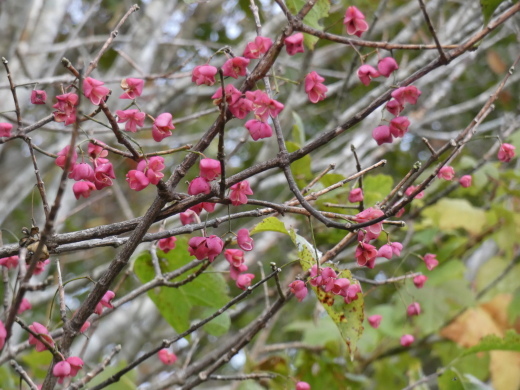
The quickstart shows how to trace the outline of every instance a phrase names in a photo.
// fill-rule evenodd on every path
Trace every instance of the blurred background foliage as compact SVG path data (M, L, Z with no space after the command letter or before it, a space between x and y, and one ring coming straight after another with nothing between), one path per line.
M451 369L434 381L415 388L512 390L520 388L520 354L513 352L480 352L454 360L488 334L503 336L508 329L520 330L520 271L518 266L520 227L520 178L517 158L506 165L497 161L495 152L483 159L499 138L520 148L519 116L520 74L516 71L461 156L451 163L459 177L475 169L472 188L459 188L437 198L450 183L438 180L404 213L405 228L388 227L388 236L404 245L401 257L388 261L379 258L374 271L356 267L353 244L333 261L339 269L349 268L355 276L378 280L420 271L429 277L424 289L416 289L410 281L378 286L363 284L365 317L378 313L384 316L379 330L366 324L352 362L343 339L312 293L301 303L293 299L244 350L218 373L275 372L276 379L230 383L210 382L199 388L252 390L293 388L295 379L309 382L313 389L399 389L449 365ZM141 10L130 17L92 75L114 91L107 104L113 112L128 103L117 99L122 77L146 78L146 86L138 107L153 116L169 111L178 122L173 136L160 143L161 150L195 143L219 115L216 110L190 119L185 117L213 108L210 96L220 87L198 87L191 82L191 69L210 60L217 67L226 60L220 49L228 45L237 56L256 35L249 0L176 1L150 0L138 2ZM483 40L476 49L419 79L415 84L422 92L418 104L405 110L412 123L407 136L391 145L377 146L370 134L384 116L382 108L330 143L292 165L301 189L331 163L336 167L316 184L313 191L332 184L357 171L350 146L354 144L364 168L384 157L388 164L364 177L365 208L379 203L417 161L424 162L431 156L421 137L426 137L434 148L445 144L469 124L517 57L520 29L517 15ZM59 62L64 55L78 68L87 66L133 1L20 0L0 3L0 53L8 59L16 84L39 82L35 88L46 90L50 98L45 106L31 106L28 99L33 85L17 88L25 124L30 124L51 113L54 98L72 79ZM394 81L377 79L368 87L361 85L354 74L361 61L353 47L319 40L313 50L290 57L283 51L274 66L276 99L286 104L280 118L289 149L294 150L354 115L393 84L421 68L437 56L436 50L379 52L380 57L392 55L401 65ZM124 348L103 379L167 337L186 328L190 322L204 317L240 292L229 278L220 258L206 278L168 295L164 288L129 302L95 325L90 337L79 337L74 347L93 368L117 342ZM156 359L150 359L110 389L155 389L188 359L203 356L256 318L277 293L271 283L266 291L259 289L230 312L174 346L181 363L168 370ZM152 186L141 192L130 191L123 177L135 164L118 156L110 156L118 175L115 186L76 202L69 183L56 231L71 232L141 216L157 193ZM347 5L359 6L372 28L364 39L402 43L431 44L432 40L417 1L318 1L331 9L320 24L331 34L346 35L342 21ZM28 151L23 143L14 141L0 147L1 185L0 216L4 244L16 242L22 227L30 225L32 215L38 224L44 223ZM459 44L484 27L478 1L429 0L427 7L442 44ZM250 269L258 276L270 272L269 262L285 267L281 277L284 287L301 273L297 252L289 237L274 231L255 234L255 250L245 255ZM233 119L226 128L225 152L232 155L227 170L229 176L277 154L276 139L251 142L242 120ZM60 254L65 281L85 275L97 278L117 253L113 247ZM346 232L328 228L305 217L288 214L279 218L324 253L344 237ZM250 179L255 198L281 203L292 197L281 173L269 170ZM126 275L121 275L116 296L124 296L152 277L147 243L143 245ZM53 121L30 135L36 145L54 155L68 143L70 129ZM28 294L34 308L24 319L60 327L58 310L48 313L55 289ZM263 35L275 39L285 25L283 14L272 0L258 0ZM314 70L324 77L329 90L326 101L310 105L301 85L305 75ZM16 357L37 383L44 377L52 355L27 350ZM45 154L36 156L51 200L56 192L60 170ZM329 193L314 202L323 211L345 212L324 203L344 204L354 183ZM90 290L87 280L72 281L67 290L67 304L72 314ZM5 72L0 83L2 121L16 122ZM159 252L164 267L175 267L190 260L184 251L187 237L178 240L178 248L166 255ZM110 131L95 122L84 123L83 134L116 146ZM145 151L157 150L148 122L135 138ZM14 388L18 380L5 363L0 369L0 388ZM440 266L430 273L418 255L436 253ZM406 318L406 306L415 300L420 303L424 313L412 319ZM260 220L243 219L232 222L231 231L255 226ZM170 173L183 158L185 151L164 158ZM357 48L369 64L376 64L378 55L371 48ZM418 341L409 348L399 347L399 338L409 332ZM228 214L228 208L220 205L210 217ZM18 328L13 341L16 345L27 338ZM181 224L176 216L166 220L167 229ZM216 159L216 141L204 153ZM254 206L230 207L231 212L256 208ZM497 12L507 9L512 2L500 2ZM228 226L221 226L213 234L225 234ZM387 238L383 233L376 244L383 245ZM56 272L52 266L39 279ZM198 175L194 168L185 181ZM93 108L83 101L85 113Z

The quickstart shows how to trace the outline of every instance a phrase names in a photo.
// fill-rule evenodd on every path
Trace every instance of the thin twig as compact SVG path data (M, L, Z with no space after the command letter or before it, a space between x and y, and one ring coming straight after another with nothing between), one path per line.
M13 368L28 385L29 386L31 390L38 390L37 386L32 380L22 367L14 360L10 360L9 362L10 364Z
M9 83L15 107L15 111L17 119L18 128L18 132L21 130L22 126L22 119L20 107L18 101L16 90L16 87L13 81L11 73L9 68L8 61L6 58L2 57L2 61L6 70Z
M137 11L141 8L136 4L131 7L121 19L112 32L111 32L109 37L104 44L93 61L91 61L89 66L85 72L84 77L88 77L91 73L98 65L99 61L103 55L108 49L112 43L119 33L119 30L121 27L132 13Z
M59 260L57 258L56 262L58 279L58 291L59 301L60 313L63 324L66 324L68 320L67 316L65 298L65 294L63 286L63 282L61 272L61 268Z
M103 361L103 362L94 369L86 374L81 380L77 381L69 386L68 390L78 390L82 388L89 382L103 371L108 366L115 355L121 351L121 345L116 345L111 352Z
M436 46L436 47L443 62L446 64L449 62L443 50L438 38L427 11L423 0L418 0L420 4L421 9L431 34L435 42Z
M33 164L35 174L37 182L37 187L39 191L43 206L45 215L47 218L49 213L50 209L48 203L45 188L45 186L40 176L40 172L34 152L34 147L31 138L27 136L26 140L31 156Z
M363 283L379 286L379 285L383 285L393 283L395 283L421 275L421 273L411 273L413 274L408 274L396 277L389 278L382 280L374 280L359 276L355 275L353 275L355 279L356 279Z

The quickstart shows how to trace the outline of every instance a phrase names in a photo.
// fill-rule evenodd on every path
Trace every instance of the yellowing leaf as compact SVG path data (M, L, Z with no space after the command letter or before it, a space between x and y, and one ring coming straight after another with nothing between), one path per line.
M431 219L436 226L441 230L449 230L462 228L473 234L479 234L485 226L486 222L486 216L485 211L474 207L465 199L450 199L446 198L441 200L434 205L427 208L423 211L423 215Z
M363 333L364 305L364 301L362 293L358 294L358 299L350 304L345 304L343 297L334 294L330 292L326 292L319 288L311 286L318 298L318 299L338 328L349 350L351 359L353 359L357 347L357 343ZM314 248L310 243L301 236L298 235L290 228L289 233L298 250L301 266L306 272L317 262ZM347 278L353 283L358 283L352 276L350 270L344 270L338 273L338 278Z
M310 11L305 17L303 22L312 28L323 31L323 26L320 20L326 16L327 18L330 7L330 0L317 0L316 3ZM298 13L303 6L306 2L306 0L288 0L286 3L290 11L294 14ZM315 45L318 40L318 38L308 34L304 34L304 43L308 48L313 49Z
M520 385L520 353L505 351L503 350L520 350L520 337L515 331L511 330L507 332L505 338L502 337L503 332L494 320L491 314L479 306L480 308L470 309L465 312L454 320L450 325L441 330L441 336L445 337L456 342L463 347L473 347L466 350L463 354L475 353L485 351L490 351L490 371L494 389L501 390L517 389Z
M256 225L254 227L250 232L250 235L252 235L260 232L271 231L277 232L285 234L289 234L285 227L284 223L278 219L273 217L266 218Z

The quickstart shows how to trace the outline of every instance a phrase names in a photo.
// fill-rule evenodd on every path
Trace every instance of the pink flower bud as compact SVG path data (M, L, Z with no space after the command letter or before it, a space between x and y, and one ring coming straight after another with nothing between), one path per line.
M64 169L65 163L66 161L66 157L70 148L69 144L68 146L64 147L61 151L57 153L57 157L55 161L55 164L63 169ZM71 170L72 170L76 163L77 159L77 154L75 150L74 150L72 154L70 169Z
M416 105L418 99L421 94L421 92L416 86L410 85L411 86L401 87L395 90L390 95L397 100L402 106L405 103Z
M147 187L150 183L149 179L146 176L143 172L136 170L131 170L127 173L126 177L126 181L127 181L130 187L130 188L136 191L140 191Z
M407 347L411 345L414 341L414 337L413 336L409 334L406 334L401 337L400 342L402 346Z
M272 129L270 125L264 122L260 121L256 119L253 119L246 122L245 125L246 128L249 132L254 141L256 141L260 139L267 138L271 137L273 133Z
M254 107L253 102L248 99L240 98L233 104L228 107L230 111L236 118L243 119L249 114L249 112L253 111Z
M512 145L507 143L503 143L500 147L497 156L499 160L506 163L511 161L515 156L515 146Z
M423 259L425 263L428 270L430 271L437 267L439 263L437 259L435 254L426 254Z
M78 103L79 98L77 94L71 93L56 96L56 99L59 101L52 107L58 109L53 113L55 122L65 122L65 125L69 125L76 122L76 107Z
M304 282L300 280L296 280L289 284L290 290L296 297L300 303L307 295L308 293L308 290L305 283Z
M397 116L403 111L404 107L404 106L394 99L393 99L389 101L385 107L387 111L389 111L392 115Z
M236 286L241 289L245 290L250 286L252 281L255 277L255 275L250 273L246 274L243 274L239 275L236 281Z
M125 131L132 132L136 132L138 127L143 127L146 116L145 112L141 112L137 109L130 109L122 111L117 109L116 113L118 118L117 121L119 123L125 123Z
M399 69L399 67L395 59L391 57L387 57L380 59L378 63L378 69L379 73L385 77L389 77L395 70Z
M54 341L49 335L47 328L43 325L34 321L29 327L34 333L38 334L47 341L49 345L54 346ZM29 335L29 344L35 346L36 351L41 352L48 348L37 338L30 334Z
M0 321L0 350L2 349L5 343L5 342L7 336L7 332L4 325L2 321Z
M427 277L424 275L419 275L415 277L414 276L413 282L416 288L421 288L423 287L425 282L427 281Z
M46 264L47 266L50 262L49 258L44 261L38 261L34 270L34 275L38 275L42 273L44 271ZM29 264L26 264L27 269L29 268Z
M333 283L333 286L331 290L334 294L343 296L344 297L348 295L348 289L351 283L349 279L345 278L338 278L336 279L332 279ZM327 285L324 290L327 291Z
M360 202L362 201L364 197L363 192L361 188L354 188L356 189L352 189L349 194L348 201L351 203L355 203Z
M347 305L348 304L358 299L358 295L361 291L361 287L357 284L352 284L348 287L346 296L344 297L344 301Z
M202 260L208 258L211 263L222 251L224 244L222 240L218 236L212 235L208 237L192 237L188 242L188 250L191 256L195 256L198 260Z
M56 363L54 367L53 368L53 375L58 378L58 383L63 383L63 380L67 377L69 377L71 372L71 368L70 364L66 361L61 361L57 363Z
M239 267L244 261L244 253L242 250L238 249L226 249L224 253L224 256L226 259L230 264L231 265L235 267Z
M15 256L12 256L4 258L0 258L0 266L3 266L9 269L14 268L18 266L19 258L16 254Z
M355 252L355 256L357 260L358 265L362 266L366 266L372 268L370 263L373 263L378 254L377 249L373 245L365 243L359 242Z
M421 308L419 303L415 302L414 302L407 307L407 315L410 316L418 316L421 312Z
M94 173L94 183L98 191L104 188L113 184L112 180L115 176L113 165L110 163L105 163L97 166Z
M87 163L81 163L79 164L75 164L72 170L69 174L68 176L69 178L77 181L81 180L94 181L94 171L92 167L92 166Z
M378 328L382 319L382 315L376 315L378 314L368 317L368 321L370 325L371 326L376 329Z
M379 146L385 143L391 143L393 142L393 138L390 132L390 130L389 126L384 125L375 128L372 133L372 136Z
M103 164L108 162L108 159L103 158L107 156L108 156L108 151L103 147L107 146L105 144L100 141L96 140L96 141L102 143L100 144L102 145L97 145L91 142L88 145L88 154L91 160L95 162L95 164L99 163Z
M78 201L80 197L88 198L90 195L91 191L97 190L95 184L89 181L79 181L73 184L73 192L77 200L78 198Z
M411 186L407 188L405 192L405 195L410 196L416 190L417 186ZM425 194L424 191L420 191L419 193L415 195L414 199L419 199L423 198Z
M390 132L394 137L399 138L397 137L402 137L407 133L410 122L408 118L404 116L400 116L402 117L397 117L393 118L390 122L389 129L390 127Z
M301 382L297 382L295 390L311 390L311 386L306 382L299 381Z
M203 194L209 194L211 191L211 187L210 185L204 178L200 177L196 177L189 183L188 190L188 194L192 195Z
M221 174L221 163L217 160L208 158L200 159L199 169L200 167L200 177L208 181L212 181Z
M83 92L86 97L90 100L92 104L96 105L100 105L104 100L110 91L107 87L103 87L104 83L98 80L94 79L90 77L88 77L83 80Z
M172 132L169 130L175 129L172 120L172 115L169 113L162 113L156 118L152 127L152 136L155 141L158 142L162 141L165 138L172 135Z
M41 105L45 104L47 99L47 95L46 91L42 90L32 90L30 99L31 103L37 105Z
M254 241L250 236L249 232L247 229L243 228L244 229L240 229L237 233L237 243L240 248L245 251L250 251L253 249L254 245Z
M389 259L391 259L393 254L393 251L391 246L387 244L381 246L379 250L378 249L377 257L383 257Z
M165 254L174 249L176 245L176 240L178 239L174 236L170 237L164 238L158 241L158 248L162 250Z
M250 60L246 58L242 57L235 57L229 59L223 64L222 69L223 75L227 77L231 77L236 79L240 76L245 76L247 71L247 65L249 64Z
M400 256L401 252L403 248L403 246L401 243L397 242L392 242L389 244L392 249L394 255L396 256Z
M8 123L0 123L0 137L11 137L11 130L13 126L12 124Z
M235 87L231 84L228 84L225 88L225 96L226 102L229 107L237 103L238 100L242 97L242 93ZM213 102L214 105L220 105L222 98L222 89L220 86L210 99L214 99Z
M243 181L230 186L230 193L229 197L232 204L236 206L247 203L247 195L252 195L253 193L248 182L249 181Z
M470 175L463 175L459 180L460 185L465 188L467 188L471 186L472 182L472 176Z
M70 375L72 377L76 376L79 370L83 367L84 363L82 359L78 357L74 356L72 356L66 359L66 360L70 365L71 368Z
M303 41L303 33L297 33L293 35L288 37L284 39L284 41L287 53L291 56L292 56L298 53L302 53L304 52Z
M32 306L29 301L25 298L23 298L18 310L17 314L21 314L26 311L31 309L32 307Z
M197 213L194 211L190 209L186 210L186 211L179 214L182 225L186 225L195 223L197 220Z
M349 35L355 35L361 37L362 33L368 30L368 24L366 23L364 14L355 6L349 6L346 11L343 23L344 24Z
M114 297L115 297L115 293L112 291L108 290L96 306L94 312L99 315L102 313L103 307L109 308L113 308L113 306L111 302Z
M205 65L200 65L195 67L192 72L192 82L195 82L198 86L203 84L208 86L212 86L215 82L215 76L219 70L215 67L207 64Z
M237 267L230 265L230 277L231 279L236 281L240 275L242 273L248 270L248 268L246 264L242 264Z
M439 171L437 175L438 178L444 179L449 181L453 179L455 175L455 171L454 171L453 167L449 166L443 166Z
M162 363L166 365L173 365L177 360L177 356L173 353L168 351L170 350L166 349L162 349L158 352L158 356Z
M272 45L272 40L267 37L257 36L254 42L249 42L246 46L244 52L243 57L250 59L257 59L263 54L267 52Z
M141 95L143 90L144 84L144 80L135 78L126 78L121 81L121 88L126 91L118 98L123 99L135 99Z
M379 72L374 68L370 65L366 64L360 67L357 72L357 75L361 82L366 86L370 85L371 80L380 76Z
M270 98L266 93L260 90L253 91L246 91L246 100L252 102L252 108L254 112L257 119L263 122L267 122L270 116L274 118L283 110L284 106L283 104L275 100Z
M381 217L385 214L382 211L371 207L366 209L358 214L353 218L357 223L363 223L371 221ZM382 230L382 222L378 222L364 228L366 232L367 239L372 240L377 238L380 234Z
M323 84L324 78L320 76L317 72L313 71L308 74L305 78L305 91L307 94L309 99L312 103L316 103L320 101L325 99L325 93L327 92L328 88Z
M90 326L92 324L88 321L84 321L86 322L81 326L80 331L80 333L84 333Z

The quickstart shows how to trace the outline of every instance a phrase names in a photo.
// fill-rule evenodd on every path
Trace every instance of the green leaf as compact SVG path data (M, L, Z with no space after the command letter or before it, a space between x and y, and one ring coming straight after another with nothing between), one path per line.
M5 366L0 367L0 389L14 389L16 388L15 381L19 380L15 375L7 366L8 365L3 365Z
M382 174L366 176L363 180L364 203L369 207L372 206L377 202L382 201L387 194L392 190L393 184L393 180L391 176Z
M286 229L284 223L278 219L274 217L268 217L256 225L254 227L250 232L250 236L251 235L262 232L269 231L277 232L289 235L289 233Z
M474 353L488 351L498 350L513 351L520 352L520 335L513 330L508 330L503 339L495 335L490 335L486 336L481 340L479 344L465 350L461 356L463 356Z
M427 208L422 212L424 216L431 219L438 228L443 231L454 229L462 228L473 234L480 234L486 225L486 212L473 206L465 199L450 199L446 198L442 199L434 205Z
M218 316L203 326L203 329L211 335L218 337L223 335L227 333L231 324L231 321L228 313L225 312ZM211 308L204 308L200 316L202 318L206 318L213 314L215 310Z
M166 321L179 333L188 329L190 321L190 312L194 306L202 306L214 308L219 308L229 301L228 288L222 275L215 273L203 273L192 281L178 288L162 287L150 290L148 294ZM166 254L160 251L160 266L163 273L170 272L191 262L194 258L189 255L187 248L187 238L182 237L177 240L175 249ZM136 259L133 270L143 284L155 278L155 273L149 252L144 252ZM183 280L191 274L197 271L198 267L172 280L172 282Z
M484 24L488 25L487 24L490 20L494 12L498 7L504 0L480 0L480 2L484 19Z
M363 295L360 293L357 300L349 304L345 304L343 297L335 295L312 286L311 286L318 298L318 299L338 328L349 350L352 361L357 347L357 343L363 333L364 305ZM290 236L297 248L301 266L307 272L316 262L316 249L304 238L296 234L294 230L290 228L289 232ZM352 276L350 270L344 270L338 273L338 278L347 278L353 283L358 283Z
M29 370L33 379L44 379L47 373L48 368L52 361L52 354L47 350L42 352L38 352L33 348L29 353L24 355L21 360L24 364Z
M313 178L311 166L312 161L310 155L307 155L291 163L291 170L298 185L301 189L302 188L309 183ZM286 144L287 150L291 153L301 148L299 145L293 142L287 141Z
M300 116L295 112L292 113L294 121L295 122L292 128L292 141L297 144L302 146L305 142L305 131L304 124Z
M330 4L330 0L317 0L316 3L310 11L305 17L303 21L305 24L317 30L323 31L323 26L320 22L321 19L327 17L329 14ZM289 9L293 14L297 14L306 2L306 0L288 0L286 3ZM312 50L319 38L312 36L313 35L304 34L304 42L307 47Z
M123 376L122 376L120 380L112 384L108 388L111 390L133 390L137 389L136 382L137 377L136 370L132 370ZM127 364L125 361L121 361L116 365L107 367L97 376L89 383L89 387L93 387L101 383L109 378L115 374L119 371L127 366Z
M464 379L458 372L457 370L451 368L447 370L442 374L438 378L438 385L440 390L465 390L465 387L463 383Z
M515 323L517 318L520 317L520 289L518 289L513 293L513 298L508 307L508 318L510 323Z

